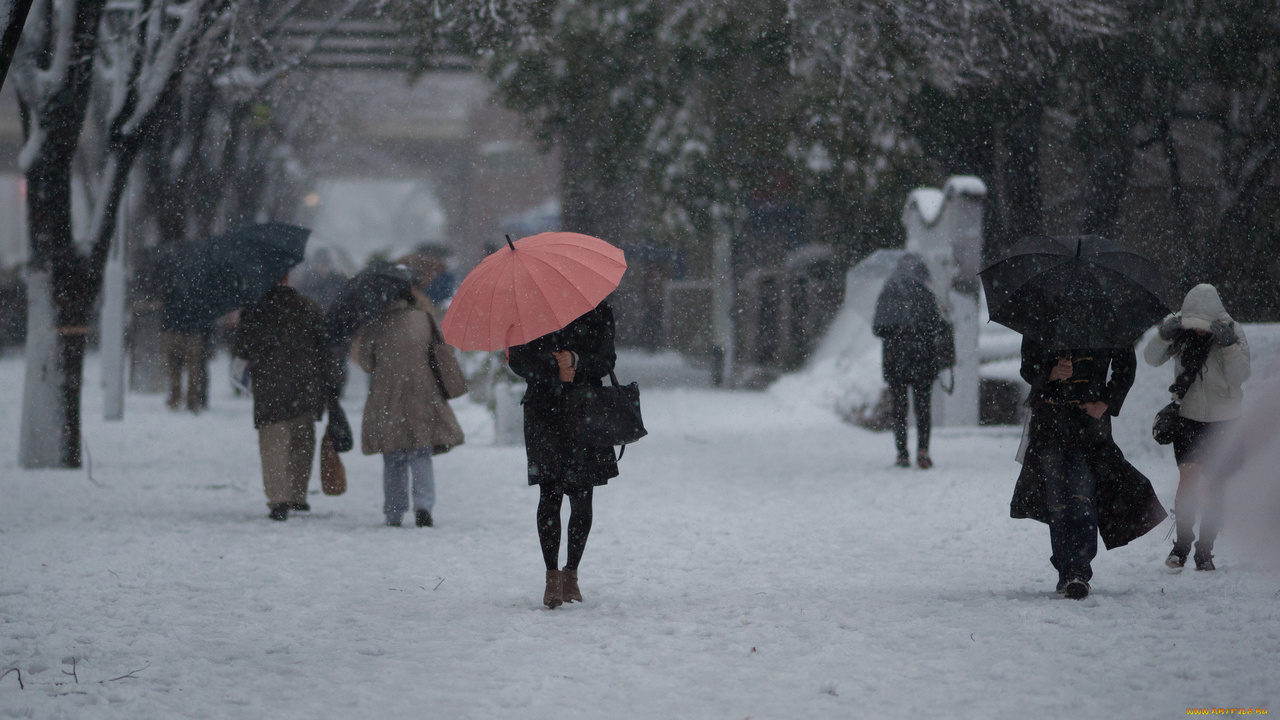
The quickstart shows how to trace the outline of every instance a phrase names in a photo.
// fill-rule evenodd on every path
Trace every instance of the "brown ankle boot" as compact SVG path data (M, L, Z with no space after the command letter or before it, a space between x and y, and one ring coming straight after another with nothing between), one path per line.
M565 602L582 602L583 600L577 581L577 569L564 568L561 572L562 592L562 596Z
M563 603L562 594L562 578L561 571L557 570L547 570L546 575L546 588L544 594L543 603L549 608L553 609Z

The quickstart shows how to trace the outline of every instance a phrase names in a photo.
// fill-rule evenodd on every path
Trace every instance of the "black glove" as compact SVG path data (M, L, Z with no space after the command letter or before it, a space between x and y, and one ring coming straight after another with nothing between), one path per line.
M1218 347L1227 347L1236 344L1239 340L1233 323L1221 320L1215 320L1210 327L1214 345Z
M1161 338L1167 341L1171 341L1182 328L1182 320L1180 316L1176 314L1170 314L1162 321L1158 331Z

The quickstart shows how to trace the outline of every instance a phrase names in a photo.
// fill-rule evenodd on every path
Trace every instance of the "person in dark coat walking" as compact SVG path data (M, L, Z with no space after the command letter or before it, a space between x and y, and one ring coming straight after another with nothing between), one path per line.
M571 435L564 396L572 385L600 385L613 369L616 359L613 312L605 300L599 305L564 328L509 350L509 367L529 384L522 402L529 484L541 488L537 516L538 532L546 569L544 603L551 609L565 602L583 601L577 582L577 571L592 524L593 489L619 474L613 448L590 447ZM561 530L560 513L564 497L570 500L571 513L568 525L567 559L563 570L558 569Z
M248 361L254 402L254 425L258 432L265 493L272 520L286 520L289 510L308 511L307 492L316 445L315 423L322 418L334 381L334 357L325 350L323 314L318 304L287 285L288 276L242 312L233 345L233 354Z
M1052 550L1051 564L1059 571L1058 592L1076 600L1088 596L1099 532L1109 549L1126 544L1158 525L1166 515L1147 478L1130 465L1112 439L1111 418L1118 415L1135 378L1137 360L1135 350L1052 350L1023 337L1021 375L1031 385L1029 442L1011 506L1011 517L1036 519L1049 525Z
M937 298L929 288L930 274L923 261L915 255L907 254L901 260L878 297L873 322L873 333L883 341L882 358L882 372L891 394L891 419L897 453L896 465L910 467L907 430L908 388L914 401L917 424L917 464L922 469L933 467L929 452L932 386L943 364L939 351L939 338L944 322L938 307Z
M185 398L187 409L194 413L207 406L208 350L212 338L214 321L203 313L203 309L187 295L187 287L177 284L166 295L163 305L161 323L165 358L170 380L169 409L178 410L183 404L183 376L185 368L187 379Z

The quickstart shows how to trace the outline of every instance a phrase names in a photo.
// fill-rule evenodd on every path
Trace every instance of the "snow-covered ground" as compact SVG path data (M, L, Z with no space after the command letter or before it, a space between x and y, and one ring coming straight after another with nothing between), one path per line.
M586 602L549 611L540 605L543 571L534 531L535 490L525 486L523 449L492 447L487 415L476 405L458 404L471 442L437 460L439 498L433 530L381 526L380 459L346 454L350 491L339 499L313 495L314 513L281 523L267 521L249 401L231 397L219 363L211 411L199 416L166 411L161 397L130 395L123 423L103 423L96 361L87 372L84 428L93 471L20 471L15 462L23 362L11 356L0 361L0 526L0 669L21 668L0 680L0 717L67 718L878 718L1175 717L1200 707L1280 707L1280 576L1244 558L1239 537L1220 540L1218 573L1170 572L1163 567L1167 526L1095 562L1094 594L1081 603L1056 597L1045 526L1008 519L1018 428L938 430L932 472L895 469L890 437L843 424L832 414L775 393L732 393L695 387L697 372L679 370L680 388L645 386L644 405L650 436L627 451L620 477L596 493L595 525L580 575ZM1130 409L1116 433L1168 503L1177 477L1166 449L1141 444L1168 368L1143 373ZM669 359L632 357L626 360L648 379Z

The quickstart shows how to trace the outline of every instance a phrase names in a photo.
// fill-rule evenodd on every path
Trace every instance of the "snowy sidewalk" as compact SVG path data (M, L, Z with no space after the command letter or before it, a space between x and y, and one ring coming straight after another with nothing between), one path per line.
M485 411L464 402L458 406L471 443L437 459L438 497L435 529L382 527L379 459L346 454L350 491L342 498L312 497L313 513L281 523L267 521L249 401L230 397L217 364L212 411L199 416L166 411L161 397L130 395L124 423L103 423L95 362L86 374L85 431L94 471L19 471L15 457L23 362L8 356L0 364L0 503L0 669L23 670L0 680L0 717L73 718L869 718L1182 717L1190 707L1261 707L1280 711L1280 577L1243 563L1225 537L1220 572L1172 574L1163 567L1167 526L1095 562L1094 595L1080 603L1056 597L1045 527L1007 518L1018 436L1014 428L937 431L932 472L893 469L891 439L840 423L833 417L785 408L769 395L680 388L644 391L649 437L627 451L620 477L596 493L595 524L580 573L586 603L548 611L540 605L543 571L533 527L537 491L525 485L523 449L491 447ZM1173 466L1144 465L1168 504L1176 481Z

